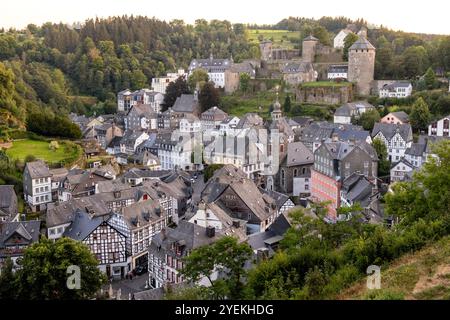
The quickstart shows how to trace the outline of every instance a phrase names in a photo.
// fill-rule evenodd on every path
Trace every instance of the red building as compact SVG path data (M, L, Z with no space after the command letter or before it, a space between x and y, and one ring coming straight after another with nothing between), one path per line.
M311 174L311 197L314 202L318 202L331 201L328 207L329 211L329 218L335 219L337 215L337 209L341 204L341 189L342 181L354 173L360 173L372 181L376 178L377 172L377 164L378 158L376 153L372 146L365 142L357 142L359 143L337 141L336 136L331 140L323 142L319 148L314 152L314 168Z

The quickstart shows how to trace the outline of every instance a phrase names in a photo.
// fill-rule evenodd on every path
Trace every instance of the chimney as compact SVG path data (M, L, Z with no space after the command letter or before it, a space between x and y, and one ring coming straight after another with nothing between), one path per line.
M207 226L206 229L206 236L210 238L213 238L215 235L215 227L211 226Z

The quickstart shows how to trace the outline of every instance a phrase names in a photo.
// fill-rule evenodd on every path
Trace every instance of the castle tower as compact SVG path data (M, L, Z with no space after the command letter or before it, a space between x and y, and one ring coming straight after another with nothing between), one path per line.
M318 39L311 35L310 35L303 40L302 49L302 58L304 62L314 62L316 51L316 47L318 43Z
M374 78L374 73L376 49L365 37L361 37L349 48L348 69L348 81L356 83L356 90L359 95L369 95Z

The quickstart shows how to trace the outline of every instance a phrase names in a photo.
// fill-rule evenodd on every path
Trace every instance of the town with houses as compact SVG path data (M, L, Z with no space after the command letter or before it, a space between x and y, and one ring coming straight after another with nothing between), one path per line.
M259 42L261 58L235 63L232 56L219 58L206 51L202 58L192 60L187 70L179 69L172 73L151 79L151 87L117 92L117 109L115 114L88 116L71 113L70 118L81 130L86 167L56 168L39 159L26 163L23 174L23 198L28 211L41 214L36 220L23 220L18 208L18 196L11 185L0 185L0 261L10 257L17 267L25 248L36 242L43 235L52 241L66 237L86 244L98 261L98 266L115 288L128 281L131 275L138 275L143 283L123 299L161 299L167 287L181 285L186 281L180 271L183 267L183 258L198 247L210 245L222 237L231 236L250 245L255 258L271 257L291 225L290 211L301 206L315 219L314 204L326 203L327 213L325 220L330 224L350 219L338 209L359 204L361 218L365 223L390 225L396 222L385 214L382 196L390 192L393 184L410 179L433 155L433 143L450 138L450 116L428 124L428 132L413 132L408 115L402 111L388 113L368 131L352 122L365 113L377 108L364 98L370 95L382 98L408 98L414 90L410 80L374 80L376 48L367 40L367 30L350 27L338 32L331 46L322 45L312 34L303 39L301 50L276 48L268 38ZM172 106L164 111L162 107L167 87L181 77L187 78L197 69L203 69L217 88L228 95L238 90L242 73L254 80L270 77L284 82L293 87L292 96L295 101L313 103L332 103L338 105L331 121L306 116L290 117L283 110L278 87L267 118L255 113L248 113L238 116L225 112L219 104L201 112L198 92L180 95ZM344 40L349 33L357 34L358 39L348 50L348 62L315 62L317 54L330 55L344 48ZM379 158L373 144L377 138L386 146L391 172L386 176L378 176ZM323 81L353 84L331 91L320 85ZM208 285L202 278L198 283Z

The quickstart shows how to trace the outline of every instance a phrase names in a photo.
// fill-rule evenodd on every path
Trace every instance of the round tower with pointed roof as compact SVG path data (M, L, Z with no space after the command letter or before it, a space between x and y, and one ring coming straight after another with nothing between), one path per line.
M348 81L356 83L356 90L359 95L370 95L372 84L374 80L374 73L376 49L365 37L360 36L358 40L349 48L348 59Z
M302 60L306 62L314 62L316 51L316 47L319 41L318 39L311 35L310 35L303 40L302 47Z

